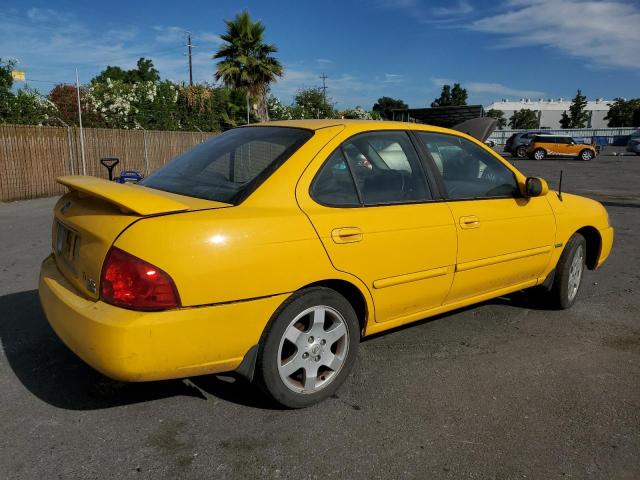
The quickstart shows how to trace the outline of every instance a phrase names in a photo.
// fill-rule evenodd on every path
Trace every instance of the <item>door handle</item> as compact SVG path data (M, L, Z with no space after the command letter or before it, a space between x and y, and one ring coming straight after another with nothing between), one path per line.
M464 216L460 217L459 222L461 228L466 229L470 229L477 228L480 226L480 222L478 217L474 215L470 215L472 216Z
M343 227L332 230L331 235L332 238L335 243L352 243L361 241L363 236L362 231L357 227Z

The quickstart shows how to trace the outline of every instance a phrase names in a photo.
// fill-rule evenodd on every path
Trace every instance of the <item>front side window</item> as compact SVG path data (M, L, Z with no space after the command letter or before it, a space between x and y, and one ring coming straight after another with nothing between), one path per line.
M365 133L355 136L345 142L332 154L319 171L312 185L311 196L320 203L332 206L353 205L355 194L355 201L368 206L376 205L420 202L432 199L419 158L406 132L391 131Z
M517 182L513 173L491 154L468 140L456 136L429 132L417 132L419 137L432 157L441 175L450 199L474 199L518 196Z
M281 165L313 135L312 131L294 128L274 127L243 127L225 132L189 150L152 174L139 183L147 187L193 197L235 204L240 202Z

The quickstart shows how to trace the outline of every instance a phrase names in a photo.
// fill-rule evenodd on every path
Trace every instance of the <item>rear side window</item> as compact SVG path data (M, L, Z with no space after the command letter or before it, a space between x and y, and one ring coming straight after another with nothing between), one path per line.
M514 173L489 153L466 139L450 135L426 132L418 132L419 137L432 157L443 179L449 198L454 200L469 199L512 197L518 196L518 188Z
M317 201L322 204L332 206L359 206L360 203L353 179L352 173L351 173L341 149L337 149L329 158L323 166L315 178L311 188L311 196Z
M183 195L235 204L239 203L252 192L312 136L313 132L304 129L277 127L244 127L225 132L193 148L175 159L139 183L144 186Z
M312 186L311 195L317 202L331 206L343 206L354 205L354 192L356 201L367 206L390 204L412 203L430 200L431 196L419 158L406 132L395 131L365 133L353 137L341 145L331 156L319 171Z

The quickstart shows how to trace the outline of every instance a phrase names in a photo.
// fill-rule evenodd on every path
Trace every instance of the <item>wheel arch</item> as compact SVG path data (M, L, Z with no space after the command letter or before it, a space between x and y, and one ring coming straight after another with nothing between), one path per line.
M586 241L586 264L589 270L593 270L596 268L602 247L602 239L600 233L595 227L589 226L581 227L576 233L582 234Z
M369 318L371 314L367 299L362 291L355 284L343 279L326 279L303 286L300 290L313 287L322 287L329 288L344 296L354 309L359 323L362 335L366 327Z

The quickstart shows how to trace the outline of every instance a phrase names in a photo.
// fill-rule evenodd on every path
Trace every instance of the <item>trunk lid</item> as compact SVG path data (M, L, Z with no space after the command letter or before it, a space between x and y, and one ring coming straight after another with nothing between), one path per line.
M57 178L58 182L68 187L71 191L60 198L54 208L54 219L52 231L52 243L53 251L58 267L67 280L71 283L83 294L89 298L98 300L99 295L99 281L103 263L109 249L120 234L130 225L147 217L180 213L199 210L230 207L230 204L188 197L132 184L120 184L93 177L68 176Z

